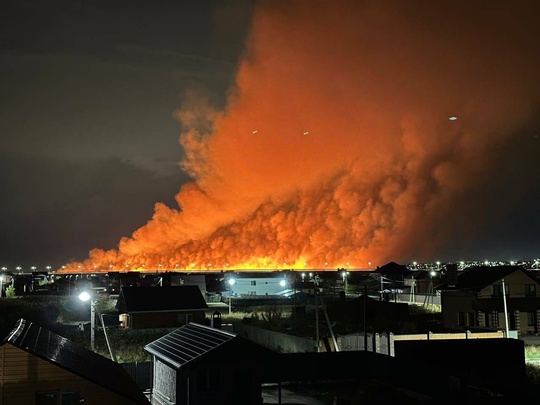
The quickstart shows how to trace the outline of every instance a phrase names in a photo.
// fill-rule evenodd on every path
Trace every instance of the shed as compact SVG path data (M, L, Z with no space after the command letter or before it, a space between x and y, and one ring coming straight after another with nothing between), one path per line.
M240 405L261 403L261 385L263 381L266 367L275 357L275 352L265 348L235 334L223 330L194 323L190 323L150 343L143 348L153 356L154 362L153 402L157 404L178 404L187 405L215 403Z

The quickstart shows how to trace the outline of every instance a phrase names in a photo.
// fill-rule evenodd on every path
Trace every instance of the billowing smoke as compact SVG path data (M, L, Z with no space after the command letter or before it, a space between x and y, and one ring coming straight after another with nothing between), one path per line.
M183 186L176 197L179 207L171 208L158 203L153 218L130 237L123 238L115 251L92 250L85 263L71 263L68 267L135 269L317 268L362 268L391 261L432 260L444 247L472 237L481 220L476 214L475 192L490 178L507 145L538 116L539 31L532 2L482 1L311 1L262 2L254 13L252 29L225 109L216 109L195 93L189 93L177 116L185 130L179 139L186 153L181 167L195 180Z

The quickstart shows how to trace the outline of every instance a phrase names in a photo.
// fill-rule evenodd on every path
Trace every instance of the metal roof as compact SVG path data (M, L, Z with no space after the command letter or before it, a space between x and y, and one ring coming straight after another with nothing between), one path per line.
M144 346L145 350L161 359L166 361L179 368L195 359L220 346L234 339L236 335L226 331L194 323L190 323Z
M60 367L100 386L105 388L138 404L149 404L147 399L135 382L121 365L107 358L88 350L53 332L23 319L19 319L12 331L4 340L3 344L8 343Z

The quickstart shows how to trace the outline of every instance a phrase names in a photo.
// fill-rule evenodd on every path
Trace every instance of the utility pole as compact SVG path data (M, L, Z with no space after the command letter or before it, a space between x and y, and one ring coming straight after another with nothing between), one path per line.
M509 336L509 330L508 317L507 306L506 295L504 277L502 280L502 286L503 302L504 306L505 326L505 330L506 334L505 337L508 338Z
M316 274L313 280L314 284L315 298L315 307L316 327L316 351L318 352L320 351L319 332L319 323L318 302L318 282Z
M92 300L91 305L92 305L91 320L91 325L95 325L95 314L97 313L100 319L100 322L103 329L104 334L109 351L111 358L114 362L118 362L117 361L116 357L109 339L106 327L103 316L99 310L97 304L97 300ZM91 342L92 350L94 350L94 326L91 326Z
M366 311L367 305L367 290L368 292L367 284L365 284L364 287L364 299L363 297L364 304L363 309L364 337L364 350L367 351L367 309Z

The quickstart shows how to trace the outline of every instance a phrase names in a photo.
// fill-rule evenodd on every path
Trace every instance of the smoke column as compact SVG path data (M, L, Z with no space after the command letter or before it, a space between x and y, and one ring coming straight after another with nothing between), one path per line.
M225 109L216 109L197 93L188 93L177 116L185 130L179 138L186 154L180 165L195 180L183 186L175 198L179 207L171 208L158 202L152 219L129 237L123 238L115 250L93 249L84 263L70 263L67 267L134 269L249 269L368 267L392 261L431 260L443 247L473 236L480 223L472 196L491 175L506 147L538 114L538 25L534 19L534 2L463 1L263 1L255 11L252 28Z

